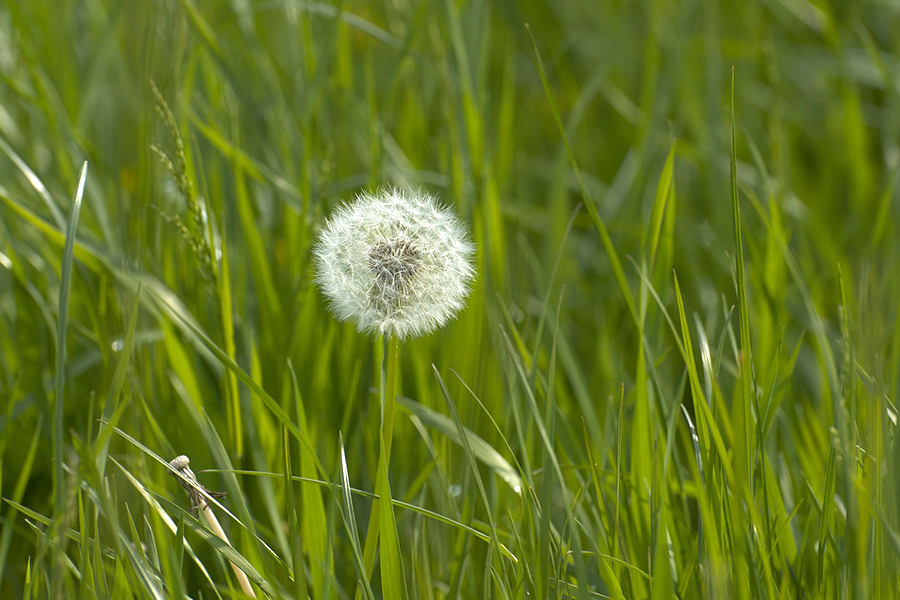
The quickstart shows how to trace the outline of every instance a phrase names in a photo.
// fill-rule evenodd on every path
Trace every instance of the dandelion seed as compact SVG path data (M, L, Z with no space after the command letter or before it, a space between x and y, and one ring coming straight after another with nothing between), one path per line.
M463 225L449 210L441 206L430 195L410 190L389 189L373 194L362 193L354 202L339 208L326 224L314 249L317 271L316 281L339 320L355 320L360 331L376 332L400 339L424 335L442 326L463 307L474 273L471 262L474 250Z

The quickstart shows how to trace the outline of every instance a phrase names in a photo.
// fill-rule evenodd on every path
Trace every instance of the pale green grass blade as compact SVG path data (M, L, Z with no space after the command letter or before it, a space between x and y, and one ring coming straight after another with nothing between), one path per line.
M731 187L735 253L738 302L738 311L740 335L739 373L742 387L741 402L744 426L736 445L739 470L746 474L748 482L753 479L753 470L751 462L753 453L753 420L752 408L756 401L753 378L753 366L750 335L749 310L746 289L746 279L743 250L740 204L737 175L737 160L734 101L734 68L732 68L731 93Z
M66 241L65 234L59 229L31 211L22 204L14 199L0 185L0 198L13 212L47 236L50 241L58 248L64 248ZM76 240L73 251L75 257L95 272L102 272L104 268L104 262L96 249L90 247L84 243Z
M101 480L105 473L106 462L109 446L109 441L112 435L112 428L116 426L118 419L113 418L117 412L121 413L117 404L125 382L126 373L130 363L140 303L141 289L139 285L135 298L121 348L121 353L118 360L103 409L99 432L95 444L96 468Z
M620 551L619 534L620 536L620 520L621 488L624 456L623 451L624 425L624 401L625 393L623 384L620 388L618 399L618 409L616 421L616 443L615 458L616 466L614 519L612 525L612 547L615 548L615 555L618 556ZM618 578L618 571L614 573Z
M522 487L522 480L517 470L495 449L483 439L467 428L463 427L462 432L466 439L465 443L460 434L460 430L456 425L453 420L413 400L398 395L397 400L399 406L405 409L461 446L468 444L469 448L475 457L491 469L517 493L521 493Z
M826 484L822 496L822 505L817 536L818 540L817 572L816 579L820 590L826 589L827 582L826 563L829 552L828 544L830 535L832 515L835 509L835 491L837 472L837 461L834 448L829 453Z
M303 196L300 191L284 178L273 171L268 167L246 154L236 145L222 136L221 132L214 127L202 121L199 116L192 115L191 123L212 143L218 148L223 155L232 160L235 168L246 171L247 175L258 181L269 181L285 193L293 206L298 209L302 209L301 202Z
M297 518L297 508L292 477L290 437L287 429L283 428L282 438L284 469L284 484L286 495L286 506L291 555L292 559L294 582L294 591L298 599L304 600L308 597L306 572L303 560L303 545Z
M704 411L698 408L698 404L707 404L703 390L700 384L688 323L677 276L673 275L674 284L681 329L681 335L683 350L683 356L689 379L694 405L694 411L700 441L701 455L708 458L709 447L708 430Z
M322 497L318 489L309 485L301 485L301 528L310 558L314 597L323 598L327 593L327 574L333 567L333 555L328 543L328 522ZM299 428L304 437L310 438L305 408L293 366L290 362L288 366L291 374L293 396L296 406ZM316 474L316 459L310 455L308 450L303 450L300 459L300 475L304 478L314 478Z
M217 56L221 58L223 54L222 50L214 31L202 14L191 0L181 0L181 4L185 9L190 18L191 23L196 29L200 36L212 52Z
M82 168L80 179L74 196L67 223L62 262L58 307L56 368L54 378L55 399L54 403L53 440L55 467L54 476L55 514L61 516L65 510L64 497L63 465L64 461L63 434L63 425L66 352L69 302L75 240L78 220L82 203L87 172L87 161Z
M64 214L54 201L49 191L43 182L28 165L8 144L1 136L0 139L0 148L10 159L25 177L29 183L40 196L50 213L58 228L63 229L67 222Z
M79 560L78 569L82 576L80 581L79 592L79 596L86 596L88 587L94 588L93 581L93 569L90 563L89 543L80 544ZM83 532L88 531L88 525L86 521L86 514L84 508L84 492L79 488L76 494L76 499L78 510L78 530ZM0 548L0 556L3 552L1 546ZM0 565L2 565L2 559L0 559Z
M458 414L454 403L439 372L436 367L432 365L433 372L437 380L442 394L449 409L459 437L477 486L478 491L489 521L492 535L492 544L497 542L498 538L494 521L491 512L491 504L488 498L482 479L478 470L476 459L469 443L469 437L466 433Z
M656 262L657 252L667 210L671 210L669 207L670 199L674 194L673 172L675 149L674 143L670 150L661 173L652 209L648 232L647 249L647 256L649 260L649 271L653 273Z
M656 516L657 528L655 534L656 544L654 550L651 593L651 600L672 598L674 590L670 558L670 549L668 527L668 502L665 496L659 502L658 508L659 512Z
M360 583L359 591L369 600L374 600L374 596L369 582L368 575L360 545L355 512L353 504L345 451L343 445L342 436L339 436L341 479L341 484L343 503L344 522L349 536L357 576Z
M230 359L236 363L236 350L234 332L233 298L232 291L226 229L223 225L221 236L221 260L217 279L219 300L224 341L224 350ZM237 377L232 371L227 374L227 399L229 410L228 416L236 453L239 457L244 454L243 447L244 432L243 430L239 391Z
M131 541L133 544L137 553L146 561L146 548L138 533L130 507L125 504L125 510L131 535Z
M243 170L235 164L235 179L236 199L243 235L247 244L247 252L252 265L252 273L258 296L262 302L262 323L265 324L270 336L275 336L277 331L276 324L285 322L284 314L271 270L271 262L268 258L263 240L257 226L257 219L254 214Z
M27 517L37 522L49 527L54 523L53 519L34 510L11 500L4 498L3 500L13 508ZM88 539L76 530L70 528L65 531L66 536L72 541L78 543L94 541L97 539L92 540ZM101 546L101 553L108 558L115 558L116 554L115 550L106 546Z
M381 472L379 495L383 500L378 502L379 511L381 550L381 581L383 598L390 600L401 600L407 598L406 583L400 547L400 542L394 513L387 468L384 462L379 461ZM383 439L381 453L386 454Z

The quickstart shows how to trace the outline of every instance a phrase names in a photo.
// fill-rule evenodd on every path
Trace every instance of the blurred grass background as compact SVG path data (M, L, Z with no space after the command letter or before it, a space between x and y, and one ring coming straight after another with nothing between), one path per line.
M0 598L241 597L223 550L189 514L186 496L161 462L186 453L205 486L228 492L222 521L260 590L277 597L349 598L358 592L380 598L888 598L900 590L900 445L895 404L900 380L900 254L896 181L900 156L900 6L894 1L769 0L742 4L705 0L307 2L230 0L34 0L0 7L0 546ZM341 481L373 493L378 449L380 344L333 320L311 280L310 245L325 215L360 190L410 184L439 194L473 228L479 276L465 311L443 331L402 345L390 479L402 564L398 579L360 568L370 497L341 493ZM73 211L83 161L88 162L80 213ZM735 154L731 145L731 67L734 71Z

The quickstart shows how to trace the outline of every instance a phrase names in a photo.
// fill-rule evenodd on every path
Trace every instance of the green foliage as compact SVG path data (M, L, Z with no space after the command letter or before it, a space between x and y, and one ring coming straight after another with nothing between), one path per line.
M232 564L247 574L258 596L285 598L889 598L900 596L900 448L896 405L900 383L900 209L896 182L900 171L900 11L892 2L665 0L402 2L31 0L0 9L0 598L243 598ZM399 345L396 356L331 316L313 281L311 246L327 214L358 191L388 184L417 186L439 195L471 227L478 272L465 310L443 330ZM180 453L189 456L201 484L228 495L212 504L231 541L227 545L196 517L166 463Z

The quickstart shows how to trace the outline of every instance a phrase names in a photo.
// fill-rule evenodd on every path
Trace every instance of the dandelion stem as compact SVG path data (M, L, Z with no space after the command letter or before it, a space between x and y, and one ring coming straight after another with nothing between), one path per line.
M393 419L395 403L396 373L398 346L398 339L392 336L386 335L383 338L383 356L381 370L380 400L381 404L381 427L384 444L384 463L389 466L393 431Z
M381 406L381 433L383 441L382 450L379 454L379 462L376 477L376 494L380 497L385 494L384 483L381 478L382 464L385 464L385 473L390 463L391 443L392 443L396 384L396 372L399 341L396 337L385 334L383 338L383 352L381 366L380 396ZM367 578L371 576L374 567L376 551L380 532L379 525L379 500L375 499L372 504L364 551L364 564ZM358 589L357 598L361 597Z

